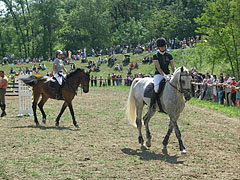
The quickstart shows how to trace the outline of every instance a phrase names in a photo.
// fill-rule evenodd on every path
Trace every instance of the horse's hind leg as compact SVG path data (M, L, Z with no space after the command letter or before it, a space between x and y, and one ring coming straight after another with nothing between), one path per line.
M34 120L36 124L36 126L39 126L39 122L38 121L36 112L37 104L38 101L40 96L40 93L36 93L38 92L34 90L36 89L33 90L34 94L34 98L32 107L34 116Z
M155 114L156 110L156 108L154 111L150 111L150 109L143 118L146 132L146 139L147 137L146 145L147 147L151 147L151 137L152 139L149 127L149 122L153 115Z
M46 96L42 96L42 98L38 105L39 108L42 114L42 121L45 125L46 123L46 115L43 109L44 104L45 104L48 99Z
M136 105L136 122L139 134L138 140L141 145L141 149L143 150L145 149L144 144L144 139L143 139L141 130L142 126L142 121L141 119L142 115L143 105Z
M65 101L63 104L60 112L56 119L56 124L57 128L59 125L59 121L61 117L67 106L67 104Z

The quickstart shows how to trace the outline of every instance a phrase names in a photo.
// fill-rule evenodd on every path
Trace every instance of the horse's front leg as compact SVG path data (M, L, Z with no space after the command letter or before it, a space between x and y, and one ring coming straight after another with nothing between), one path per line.
M143 118L146 132L146 139L147 137L146 145L147 147L151 147L151 138L152 138L149 127L149 122L153 115L155 114L156 110L157 109L151 110L149 108L149 110Z
M63 104L60 112L56 119L56 124L57 128L59 125L59 121L61 117L67 106L67 104L65 101Z
M72 103L69 103L68 106L72 117L73 123L76 128L79 128L79 126L75 119L73 107L72 108Z
M177 118L170 117L170 119L173 125L175 132L175 134L178 140L179 144L180 150L182 153L183 154L187 153L186 152L186 151L181 138L181 134L179 128L177 124Z
M164 148L165 150L168 144L169 138L173 130L173 125L171 121L170 121L167 133L162 143L164 146Z

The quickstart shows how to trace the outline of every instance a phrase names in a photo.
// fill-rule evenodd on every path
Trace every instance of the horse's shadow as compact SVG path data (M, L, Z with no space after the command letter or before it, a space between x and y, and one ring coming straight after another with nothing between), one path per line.
M76 131L80 131L79 127L77 130L77 128L65 127L48 126L43 126L39 125L39 126L30 125L28 126L21 126L11 127L14 128L19 129L30 128L34 128L42 130L54 129L59 130L65 130Z
M150 161L151 160L159 160L164 161L171 164L183 164L183 161L179 161L177 160L179 157L175 155L173 156L169 156L166 150L164 151L163 149L163 154L156 154L155 152L151 152L146 150L141 151L135 150L128 148L124 148L123 147L122 152L129 155L138 156L140 157L140 160Z

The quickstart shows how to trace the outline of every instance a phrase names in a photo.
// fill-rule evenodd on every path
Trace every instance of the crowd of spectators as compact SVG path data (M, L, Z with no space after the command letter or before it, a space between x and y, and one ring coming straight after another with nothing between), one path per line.
M240 81L237 82L235 77L230 77L228 73L227 72L224 77L222 71L217 78L216 74L212 75L208 73L204 74L200 73L198 73L195 68L193 74L193 79L192 94L193 96L198 98L202 100L210 100L221 103L222 104L237 106L238 105L240 106L239 101L240 103L240 93L239 95L240 87Z
M132 45L127 45L127 44L112 46L108 48L102 49L98 47L87 50L87 48L77 50L74 54L69 50L62 50L65 56L64 65L70 65L70 71L75 70L75 64L70 62L70 60L81 60L82 63L87 63L86 67L95 72L101 71L101 65L106 63L109 67L113 67L114 72L121 72L125 66L127 69L126 79L121 76L114 73L112 75L108 74L108 77L97 76L93 77L92 75L90 80L91 86L116 86L123 85L130 86L135 77L152 77L152 74L136 74L132 75L132 70L140 66L136 63L131 62L129 53L137 54L144 52L152 52L157 50L155 43L153 40L145 44L138 44L136 47ZM193 83L195 83L192 87L193 96L202 99L212 100L221 104L234 105L240 105L240 97L239 93L240 83L236 81L234 77L229 77L229 74L226 74L220 73L219 76L199 73L194 68L193 77ZM13 53L12 55L6 55L2 61L2 65L12 63L11 71L8 73L13 75L20 74L32 74L33 72L38 73L46 70L46 66L44 63L44 58L42 57L30 59L31 58L25 58L16 59ZM183 48L194 48L192 47L202 39L198 36L181 39L173 38L168 40L167 46L167 50ZM15 65L20 65L24 63L28 63L34 65L30 68L18 68L18 72L14 69ZM152 63L153 61L151 56L145 56L142 61L143 64ZM115 56L115 54L124 54L124 57L120 62ZM88 57L98 57L96 62L88 60ZM53 76L53 72L46 72L46 75ZM47 61L51 61L55 58L48 58ZM102 55L106 56L102 59Z

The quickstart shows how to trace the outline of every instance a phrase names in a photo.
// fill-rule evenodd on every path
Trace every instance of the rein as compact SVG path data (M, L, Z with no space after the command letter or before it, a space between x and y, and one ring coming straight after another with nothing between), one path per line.
M192 76L190 74L186 73L187 74L182 74L184 75L180 74L180 80L179 81L180 85L180 89L172 84L169 80L169 83L170 85L179 92L183 94L186 93L190 92L192 90L189 88L184 88L182 87L181 78L183 76Z

